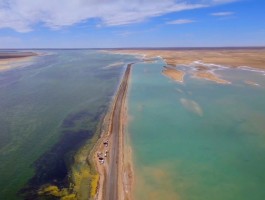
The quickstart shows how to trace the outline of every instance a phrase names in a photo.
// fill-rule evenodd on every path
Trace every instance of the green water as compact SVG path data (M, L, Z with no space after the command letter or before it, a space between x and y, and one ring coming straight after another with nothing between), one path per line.
M265 78L264 73L258 73L240 70L225 70L216 72L231 81L232 85L220 85L204 80L194 79L188 74L185 78L185 83L181 84L174 82L161 74L164 63L159 61L155 63L137 64L133 66L128 102L129 108L128 112L130 121L128 129L134 153L134 163L136 178L135 199L140 200L150 199L177 200L260 200L265 199ZM261 86L252 86L245 84L243 80L250 80L258 82Z
M17 194L32 178L30 186L37 189L42 184L53 182L58 185L61 182L65 182L70 165L72 161L71 156L86 140L92 137L99 122L101 116L105 113L118 85L123 69L121 64L111 68L106 66L114 63L121 62L127 63L134 60L131 56L117 55L113 55L97 51L85 50L48 50L39 52L47 55L35 58L33 62L30 62L27 66L3 72L0 72L0 191L0 200L20 199Z

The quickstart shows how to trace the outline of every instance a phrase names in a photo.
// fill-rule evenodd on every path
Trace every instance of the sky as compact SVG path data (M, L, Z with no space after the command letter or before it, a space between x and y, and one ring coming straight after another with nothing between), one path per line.
M131 47L217 47L240 46L265 46L265 0L0 0L0 48L108 48Z

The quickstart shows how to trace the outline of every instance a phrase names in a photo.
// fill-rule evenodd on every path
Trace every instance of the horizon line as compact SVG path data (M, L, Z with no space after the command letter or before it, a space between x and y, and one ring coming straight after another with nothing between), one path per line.
M24 48L0 48L0 52L2 50L45 50L49 49L60 50L90 50L97 50L110 49L108 50L115 49L120 49L118 50L125 49L166 49L173 49L171 50L178 49L223 49L227 48L234 49L244 48L245 49L258 48L260 49L265 48L265 44L264 46L204 46L206 47L202 46L195 47L197 46L179 47L74 47L76 48L70 47L61 47L63 48L57 47L42 47Z

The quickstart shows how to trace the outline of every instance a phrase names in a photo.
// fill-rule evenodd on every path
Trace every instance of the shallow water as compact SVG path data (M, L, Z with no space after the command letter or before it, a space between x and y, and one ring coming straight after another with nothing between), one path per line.
M161 74L164 63L159 61L155 63L141 63L133 66L128 102L130 122L128 128L134 154L134 159L136 179L136 187L134 195L136 200L153 199L208 200L258 200L265 199L265 156L265 77L263 73L259 73L241 70L234 70L226 69L215 72L233 83L229 85L222 85L200 79L193 78L187 74L183 85L169 79ZM243 80L256 81L260 86L253 86L246 84Z
M40 52L46 55L35 58L33 63L27 63L27 66L22 67L0 73L0 178L0 199L19 199L17 193L29 182L29 190L38 189L40 185L47 183L52 183L57 185L61 185L67 183L67 175L69 168L73 161L72 156L77 149L88 139L92 137L99 122L102 115L107 109L108 105L112 98L118 85L125 63L135 60L132 56L118 55L113 55L98 51L84 50L49 50ZM106 67L117 62L121 63L113 67Z

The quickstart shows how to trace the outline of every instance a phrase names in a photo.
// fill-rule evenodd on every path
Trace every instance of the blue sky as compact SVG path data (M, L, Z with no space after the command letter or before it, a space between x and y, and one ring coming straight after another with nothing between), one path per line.
M265 0L56 0L0 0L0 48L76 48L131 47L199 47L232 46L265 46Z

